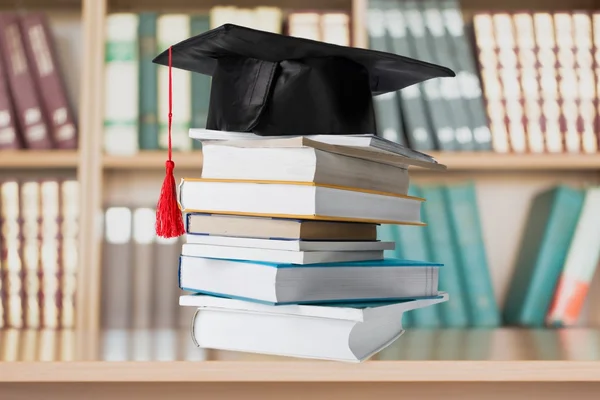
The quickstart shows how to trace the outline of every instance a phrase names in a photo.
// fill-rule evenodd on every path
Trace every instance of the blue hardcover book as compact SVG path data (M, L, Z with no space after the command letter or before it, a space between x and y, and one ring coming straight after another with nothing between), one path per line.
M482 234L475 188L472 182L462 184L458 184L446 187L445 193L448 206L448 213L453 233L454 245L458 259L463 271L462 287L466 296L469 315L470 324L476 327L497 327L501 321L499 308L495 298L488 265L486 252Z
M425 234L425 228L421 226L414 226L401 225L397 226L398 243L397 247L401 248L402 256L408 259L429 261L432 258L429 251L427 241ZM412 320L412 326L420 328L435 328L440 326L440 322L437 308L430 307L411 311L410 313ZM408 194L411 196L422 197L421 192L419 187L415 185L411 185Z
M382 301L429 298L438 295L438 273L443 264L407 260L393 259L353 262L323 263L302 265L292 264L279 264L260 262L181 256L179 267L179 285L181 289L192 292L275 305L288 304L302 304L371 301Z
M423 207L423 221L428 224L424 229L428 242L432 262L441 262L445 265L440 273L439 280L440 290L447 292L451 295L451 300L442 304L438 308L440 319L444 327L451 327L455 328L468 326L469 323L465 295L461 280L465 279L463 269L458 260L458 251L453 242L453 235L449 217L451 211L446 205L443 186L439 185L421 186L421 194L427 200Z

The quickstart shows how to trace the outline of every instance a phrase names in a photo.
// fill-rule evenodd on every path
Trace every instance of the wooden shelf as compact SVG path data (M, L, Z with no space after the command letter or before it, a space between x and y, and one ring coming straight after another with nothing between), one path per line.
M72 150L24 150L14 151L2 150L0 153L0 169L29 169L48 168L52 169L57 168L77 168L79 159L78 151Z
M0 382L22 383L27 382L70 382L229 382L449 382L587 382L600 382L600 362L542 361L497 362L477 361L409 361L369 362L361 364L350 364L331 362L221 362L217 361L201 362L74 362L56 363L46 362L0 363Z
M457 171L467 171L471 172L484 171L589 171L600 171L600 154L503 154L482 152L478 153L449 153L433 152L429 154L436 158L440 163L447 165L448 172ZM104 169L141 169L145 170L158 169L163 170L166 157L166 151L147 151L131 156L114 156L104 155L103 160ZM188 153L174 153L173 158L177 169L200 170L202 161L202 155L200 150ZM414 168L410 171L419 172L431 172L421 168ZM434 172L440 174L439 170Z

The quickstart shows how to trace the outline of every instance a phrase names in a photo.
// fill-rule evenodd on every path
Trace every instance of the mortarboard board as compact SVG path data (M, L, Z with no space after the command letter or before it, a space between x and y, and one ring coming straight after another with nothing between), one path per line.
M325 134L360 134L376 132L372 96L395 91L432 78L456 76L453 71L445 67L385 52L341 46L307 39L266 32L230 24L226 24L171 46L171 67L212 76L209 110L206 128L214 130L244 132L267 136ZM153 62L169 66L169 49L155 57Z

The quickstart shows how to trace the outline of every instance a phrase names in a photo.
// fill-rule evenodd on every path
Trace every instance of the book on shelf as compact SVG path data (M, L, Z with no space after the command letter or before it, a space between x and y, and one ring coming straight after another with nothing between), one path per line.
M0 121L0 149L76 149L78 141L77 121L67 91L54 37L54 29L45 13L35 12L16 13L12 12L1 12L2 28L0 32L0 50L3 54L0 69Z
M0 276L2 291L0 299L3 317L1 325L7 328L44 329L72 329L75 324L75 295L77 276L77 256L78 252L77 233L79 210L77 202L79 189L78 182L70 179L47 179L41 180L13 180L0 182L0 226L1 230L0 243L2 254L0 261Z

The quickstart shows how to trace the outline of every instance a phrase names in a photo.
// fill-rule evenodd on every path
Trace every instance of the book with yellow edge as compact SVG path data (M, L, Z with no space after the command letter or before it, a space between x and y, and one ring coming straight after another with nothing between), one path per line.
M198 212L216 214L225 214L337 221L349 221L373 223L424 225L421 219L421 205L424 199L405 195L339 186L317 184L311 182L260 181L221 179L203 179L183 178L179 186L179 205L184 212Z

